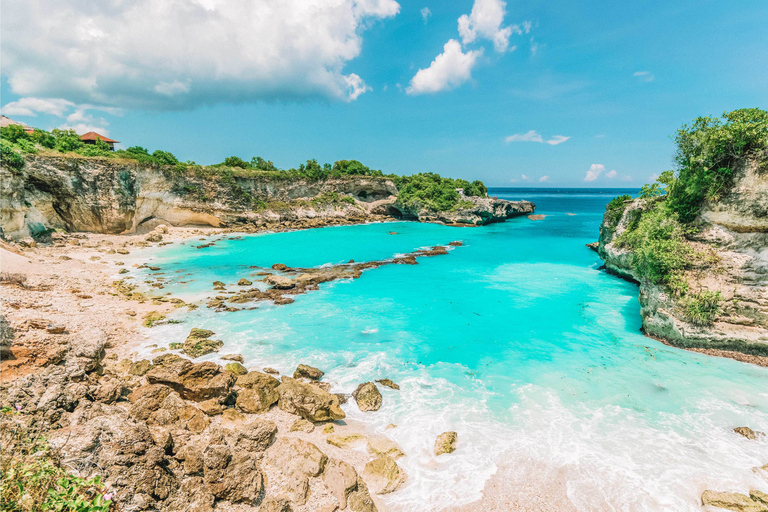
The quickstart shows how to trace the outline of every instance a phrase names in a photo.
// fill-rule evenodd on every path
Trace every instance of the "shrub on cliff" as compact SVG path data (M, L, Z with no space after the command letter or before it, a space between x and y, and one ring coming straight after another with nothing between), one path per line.
M398 202L406 206L415 207L419 205L430 210L439 211L447 211L456 208L459 204L460 197L456 189L463 188L466 196L485 196L487 192L485 185L479 181L471 183L465 180L442 177L435 173L421 173L409 176L392 177L398 189Z
M667 195L670 208L677 212L683 222L690 222L696 217L704 201L708 199L716 199L726 193L732 184L732 171L736 164L746 156L761 153L765 156L768 139L768 112L755 108L750 108L723 113L723 118L701 117L678 130L675 140L677 147L675 158L677 169L674 179L669 184Z
M0 139L0 157L2 160L2 164L12 170L17 171L21 170L24 166L25 160L15 149L14 145L10 142L4 139Z

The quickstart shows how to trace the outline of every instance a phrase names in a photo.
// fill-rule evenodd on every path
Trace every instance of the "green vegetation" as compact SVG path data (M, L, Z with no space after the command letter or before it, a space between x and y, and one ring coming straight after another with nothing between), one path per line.
M342 206L345 204L355 205L355 201L352 197L340 194L336 192L326 192L312 199L310 202L313 206L326 206L330 205L337 206Z
M466 202L460 202L460 197L456 189L463 188L465 196L487 196L487 189L483 183L479 181L469 182L465 180L446 178L434 173L420 173L412 176L391 176L399 191L398 202L408 206L420 205L430 210L443 211L467 207Z
M758 157L765 169L768 152L768 113L759 109L743 109L723 114L723 119L702 117L678 130L675 140L677 145L675 158L677 170L663 172L655 183L642 186L639 196L641 203L630 212L629 226L615 241L616 245L633 251L633 265L642 278L652 283L662 285L678 300L678 305L684 317L693 324L709 325L718 314L723 299L719 292L701 290L694 292L689 291L689 277L716 264L712 256L695 250L687 237L696 230L694 222L705 200L717 200L732 187L733 170L745 157ZM618 223L631 199L628 195L612 199L607 208L608 221L614 224Z
M87 479L70 475L64 467L59 463L57 453L52 450L44 438L31 436L22 429L9 429L3 439L3 456L0 462L0 502L4 511L14 512L29 511L88 512L107 512L112 504L111 497L97 476ZM3 415L19 414L6 405L1 411Z
M175 193L189 196L201 201L209 200L208 185L224 186L232 199L246 206L259 210L272 206L261 198L252 196L252 191L244 190L238 179L255 178L277 179L290 181L299 179L310 180L341 179L352 176L366 176L374 178L386 178L394 180L400 192L399 199L404 204L440 211L470 207L469 201L461 200L456 188L463 188L466 196L487 196L487 189L481 181L470 182L460 179L445 178L433 173L422 173L409 176L385 175L382 171L373 169L356 160L340 160L333 163L319 164L317 160L311 159L295 168L284 170L278 169L274 163L257 156L247 161L237 156L227 157L223 162L209 166L198 165L191 161L182 162L170 152L161 150L150 151L143 147L137 146L111 151L106 143L99 141L95 144L85 144L73 130L54 129L50 133L36 128L33 133L26 133L21 126L12 125L1 129L0 136L2 140L2 158L4 165L15 171L22 170L25 162L23 154L73 154L84 157L130 160L148 167L155 167L180 179L173 189ZM321 197L314 200L315 205L353 203L350 197Z

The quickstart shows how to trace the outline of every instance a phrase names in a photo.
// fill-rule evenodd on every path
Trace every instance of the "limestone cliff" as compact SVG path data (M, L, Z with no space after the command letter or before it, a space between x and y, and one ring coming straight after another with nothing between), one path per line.
M128 233L151 227L161 222L173 225L204 225L249 229L270 229L282 227L310 227L343 222L361 222L391 218L477 225L502 221L515 215L533 212L534 204L526 202L512 202L487 198L465 198L461 203L465 208L448 212L414 211L397 203L398 190L392 180L381 177L356 176L318 180L300 179L279 173L251 173L244 176L221 175L214 170L202 168L185 172L147 167L130 160L28 155L23 169L19 172L4 166L0 168L0 226L3 236L10 239L39 238L56 229L105 233Z
M640 275L633 252L621 247L617 240L649 205L645 200L635 200L629 203L619 217L613 211L606 212L601 227L597 250L608 271L639 283L641 312L645 332L677 346L731 350L758 355L768 355L768 173L761 169L761 162L755 158L742 160L733 170L733 188L718 200L705 203L695 223L693 232L687 235L687 243L699 253L706 252L713 263L705 267L692 269L685 273L690 288L720 292L722 299L717 316L710 325L698 325L688 320L678 298L674 297L664 286L653 284Z

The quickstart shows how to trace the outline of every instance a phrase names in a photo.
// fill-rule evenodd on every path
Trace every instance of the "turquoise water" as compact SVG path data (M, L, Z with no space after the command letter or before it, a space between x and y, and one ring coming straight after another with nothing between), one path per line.
M212 294L212 280L231 284L275 263L304 267L387 258L423 247L458 240L465 242L445 256L419 259L419 265L392 265L366 271L360 279L328 283L284 307L255 302L258 309L218 314L204 308L178 316L185 323L152 328L152 343L181 342L192 326L213 329L225 343L222 353L242 353L252 367L272 366L288 374L300 361L321 368L337 391L350 392L362 381L389 377L402 385L399 392L383 388L384 405L380 412L361 414L352 401L344 406L349 418L365 421L372 432L394 422L399 427L386 432L408 453L400 462L410 476L407 486L384 499L393 510L438 510L479 498L485 482L506 459L523 473L532 463L542 463L563 473L571 501L581 510L700 510L698 498L705 488L740 491L756 488L768 491L768 483L750 469L768 463L768 442L749 442L729 431L744 424L768 432L768 369L673 349L641 335L637 286L600 271L601 261L584 244L595 240L605 205L619 191L502 190L490 191L501 198L532 200L546 218L538 222L523 218L480 228L454 228L437 225L397 222L248 236L235 240L213 237L217 245L198 250L189 242L146 251L170 281L164 290L192 301ZM436 434L451 429L459 432L459 451L437 459L430 453Z

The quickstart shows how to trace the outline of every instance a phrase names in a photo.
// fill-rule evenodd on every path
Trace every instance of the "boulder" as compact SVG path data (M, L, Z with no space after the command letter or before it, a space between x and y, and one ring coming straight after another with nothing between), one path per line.
M395 442L388 438L381 436L376 436L368 438L367 450L371 455L378 456L387 455L394 459L397 459L405 455L401 448Z
M92 328L80 332L71 339L69 353L66 359L66 366L71 376L79 372L89 372L98 368L105 354L105 350L108 340L107 336L104 332L97 328Z
M282 289L290 289L295 286L294 282L289 278L284 276L270 275L265 278L264 282L274 288L279 290Z
M373 382L367 382L359 385L352 395L356 401L358 406L361 411L375 411L379 410L382 404L382 397L376 386Z
M328 459L315 445L306 441L296 438L289 438L283 437L276 440L274 444L267 450L265 462L273 466L278 469L287 476L298 473L308 476L317 477L322 473Z
M150 384L161 384L174 389L185 399L197 401L202 401L214 398L226 398L234 384L236 379L232 373L222 371L221 367L212 362L194 363L184 359L180 364L172 366L155 366L145 375Z
M247 413L262 413L268 411L271 406L278 401L279 395L276 389L280 382L272 376L262 373L253 371L239 377L236 382L236 386L240 388L237 392L237 399L236 404L239 409Z
M767 509L765 505L760 503L745 495L731 492L719 492L707 490L701 496L702 505L707 506L707 505L738 512L766 512Z
M255 420L239 430L234 444L236 451L255 452L261 452L267 449L273 442L278 431L276 424L268 420Z
M358 477L357 484L357 490L350 494L347 500L349 508L352 512L377 512L377 508L369 493L367 486L362 478Z
M142 376L152 367L152 363L147 360L141 360L136 362L132 362L128 370L129 374L138 376Z
M211 416L218 415L222 413L224 409L217 398L213 398L200 402L199 407L201 411L207 415Z
M244 359L242 355L236 354L230 354L222 356L221 355L221 359L227 361L234 361L240 363L244 363Z
M233 362L225 364L225 370L237 376L241 376L247 374L248 370L239 362Z
M335 434L329 435L326 439L326 443L342 448L350 448L350 449L366 445L367 439L364 435L356 433L350 433L348 434Z
M318 380L324 376L324 372L318 369L308 365L303 364L299 364L293 375L293 379L306 378L313 380Z
M345 509L347 505L347 500L350 494L357 489L357 485L358 475L354 468L349 464L343 461L336 459L329 459L322 476L323 482L328 489L332 496L334 496L339 503L339 509Z
M758 490L750 490L750 497L752 500L762 504L766 506L766 510L768 510L768 494Z
M287 265L279 263L275 263L277 264L273 264L271 268L274 270L280 271L284 271L289 269L289 267Z
M315 427L313 423L302 418L297 420L290 426L289 431L292 432L302 432L309 433L313 432Z
M456 432L449 431L442 433L437 437L434 448L435 454L437 456L446 453L451 453L456 450L457 436Z
M263 490L263 476L256 458L251 457L249 453L237 453L234 457L226 445L209 445L204 454L204 479L208 491L217 498L234 503L245 503L251 505L257 503Z
M406 481L406 474L391 457L385 456L381 456L367 463L364 468L363 477L375 494L385 494L390 493L398 489Z
M188 336L185 340L183 346L183 352L192 358L196 358L209 353L216 352L223 346L223 341L208 339L215 334L213 331L203 329L193 328Z
M163 239L162 233L152 232L145 236L144 240L148 242L161 242Z
M277 387L279 398L278 404L279 408L287 412L298 415L310 421L315 422L343 419L347 415L340 409L338 397L309 384L304 384L294 379L284 378L283 382Z
M755 431L748 427L737 427L732 430L736 433L741 435L746 438L750 440L756 440L757 438L765 436L765 433L759 431Z
M400 386L392 381L391 379L379 379L381 380L376 380L376 384L377 383L395 390L399 390Z
M252 282L244 278L242 278L236 283L240 286L251 286L252 284Z

